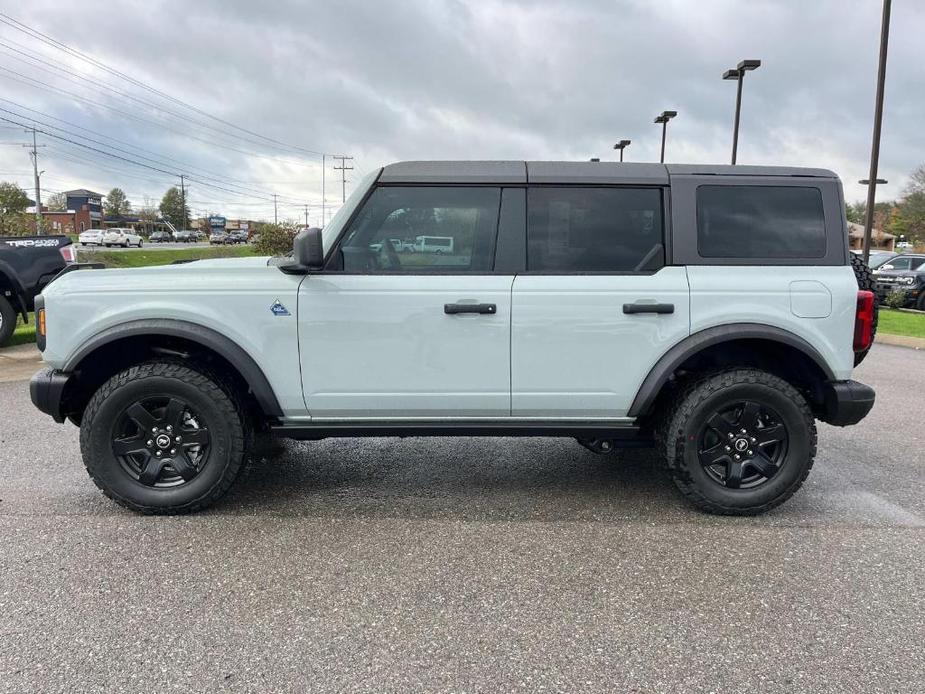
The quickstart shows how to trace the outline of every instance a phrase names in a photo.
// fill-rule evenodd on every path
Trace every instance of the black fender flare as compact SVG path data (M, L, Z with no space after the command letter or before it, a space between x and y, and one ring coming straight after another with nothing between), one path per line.
M83 343L71 356L62 368L63 372L71 372L77 368L83 359L102 346L123 338L147 335L163 335L182 338L196 343L221 355L235 368L253 393L261 409L268 416L281 417L283 413L278 400L263 371L252 357L236 343L226 336L210 328L186 321L173 319L142 319L127 322L111 327L96 334Z
M690 335L669 349L652 368L640 387L627 415L637 417L648 413L661 389L676 369L688 359L704 349L721 343L745 339L757 339L775 342L797 349L814 362L829 381L835 380L835 375L821 354L808 342L792 332L770 325L747 323L735 323L711 327Z
M28 314L26 308L26 292L25 288L20 281L16 270L0 258L0 275L8 280L10 286L9 288L12 294L14 309L18 309L18 313L22 316L24 322L28 322L27 319Z

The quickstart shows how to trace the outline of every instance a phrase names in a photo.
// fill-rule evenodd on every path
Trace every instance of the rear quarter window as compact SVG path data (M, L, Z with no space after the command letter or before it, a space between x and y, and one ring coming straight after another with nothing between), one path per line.
M826 232L822 193L818 188L805 186L761 186L734 185L722 186L704 185L697 188L697 239L699 256L706 258L823 258L826 254Z

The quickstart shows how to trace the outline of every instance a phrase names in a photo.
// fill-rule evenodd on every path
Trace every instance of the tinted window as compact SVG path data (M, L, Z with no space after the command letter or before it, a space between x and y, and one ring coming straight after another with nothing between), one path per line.
M528 191L527 260L528 270L560 273L639 271L657 269L664 264L662 199L660 190L653 188L534 187Z
M698 239L699 254L703 257L730 258L820 258L826 254L825 224L821 191L811 187L759 186L700 186L697 191Z
M402 272L406 273L443 272L483 272L492 270L500 200L500 189L484 187L379 187L374 191L347 232L341 246L342 268L351 272Z

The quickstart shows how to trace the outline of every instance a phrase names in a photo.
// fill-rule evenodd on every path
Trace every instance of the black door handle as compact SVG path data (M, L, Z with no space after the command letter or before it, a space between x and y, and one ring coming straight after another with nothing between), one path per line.
M642 314L646 313L665 314L674 314L674 304L668 303L651 303L637 302L635 303L627 303L623 304L623 314Z
M449 315L466 313L487 314L495 314L497 310L496 304L483 303L479 304L459 303L449 303L444 305L444 312Z

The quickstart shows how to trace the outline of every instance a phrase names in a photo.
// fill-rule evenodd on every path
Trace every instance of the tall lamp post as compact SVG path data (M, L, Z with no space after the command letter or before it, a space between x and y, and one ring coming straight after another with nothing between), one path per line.
M886 65L887 57L891 4L891 0L883 0L880 47L876 96L870 166L870 171L868 179L868 189L863 258L865 263L869 262L870 243L873 221L879 159Z
M761 60L743 60L738 64L737 68L728 70L723 73L723 80L733 80L737 81L737 91L732 149L731 164L735 165L737 158L737 147L740 119L742 94L745 72L757 69L761 64Z
M624 150L627 146L631 144L631 140L622 140L613 146L614 150L619 150L620 154L620 162L623 162Z
M667 124L669 120L677 116L677 111L663 111L659 116L654 119L655 124L662 124L662 133L661 146L660 163L664 163L665 148L666 138Z

